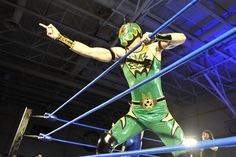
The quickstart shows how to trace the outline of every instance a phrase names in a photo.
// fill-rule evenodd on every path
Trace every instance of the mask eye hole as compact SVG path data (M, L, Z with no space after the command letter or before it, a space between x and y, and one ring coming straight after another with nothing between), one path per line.
M122 28L120 32L120 34L127 34L128 31L126 30L128 29Z

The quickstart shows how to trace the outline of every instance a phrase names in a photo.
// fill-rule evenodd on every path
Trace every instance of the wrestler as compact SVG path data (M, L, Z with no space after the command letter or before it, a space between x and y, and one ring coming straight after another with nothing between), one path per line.
M119 59L140 42L145 43L129 55L121 65L122 69L130 87L131 87L159 72L161 68L161 55L164 50L173 48L184 43L186 39L185 34L179 33L157 34L152 41L148 36L151 33L142 34L142 31L138 24L134 23L127 23L122 25L119 31L119 36L121 47L112 47L109 49L101 47L91 47L81 42L67 38L58 31L52 24L47 25L39 24L47 29L47 35L51 38L59 41L68 46L70 50L82 56L95 59L104 62L110 62ZM156 79L132 91L131 94L132 99L130 103L130 109L128 113L117 122L115 124L111 129L109 133L105 133L98 142L97 149L97 153L107 153L112 152L115 148L117 146L144 130L150 130L160 137L163 143L168 146L180 144L183 142L184 134L179 125L172 116L168 109L165 97L162 91L161 82L161 78L156 78ZM186 153L180 151L176 151L171 154L180 157L188 157Z

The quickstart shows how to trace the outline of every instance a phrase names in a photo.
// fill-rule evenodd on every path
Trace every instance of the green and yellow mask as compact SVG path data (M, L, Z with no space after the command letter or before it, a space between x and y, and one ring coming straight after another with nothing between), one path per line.
M127 23L122 25L119 31L119 36L118 36L120 40L120 44L124 47L126 47L130 45L137 37L142 37L142 31L139 25L135 23Z

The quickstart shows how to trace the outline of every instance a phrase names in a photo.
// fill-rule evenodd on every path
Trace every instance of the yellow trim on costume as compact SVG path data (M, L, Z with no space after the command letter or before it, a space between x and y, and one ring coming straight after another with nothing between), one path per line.
M138 119L136 115L133 113L132 108L132 106L127 114L128 115L132 117L133 118Z
M126 125L126 120L125 116L120 119L122 127L123 129Z
M176 131L179 126L179 125L175 120L173 126L171 133L172 137L174 135Z
M173 120L173 118L171 114L169 112L168 115L166 117L162 119L162 122L169 122L167 121Z
M131 62L126 61L125 63L127 66L130 72L135 76L137 72L138 73L142 73L144 71L148 73L150 70L154 60L154 55L149 51L149 47L145 45L141 51L135 51L128 56L127 58L130 59L135 60L140 62L149 61L150 63L146 66L141 63Z

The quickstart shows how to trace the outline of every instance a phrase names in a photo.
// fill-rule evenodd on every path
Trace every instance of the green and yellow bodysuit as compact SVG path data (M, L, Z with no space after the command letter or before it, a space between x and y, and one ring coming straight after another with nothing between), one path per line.
M105 153L112 152L116 146L126 141L144 130L150 130L160 137L163 143L168 146L173 145L181 144L183 141L184 135L182 130L169 111L167 105L161 86L161 78L157 78L136 89L131 92L132 100L130 104L130 109L128 113L118 121L115 124L112 128L109 133L103 135L98 142L97 153ZM144 45L138 52L137 50L130 54L122 64L121 66L127 81L128 81L129 87L133 86L152 76L156 73L160 71L161 67L161 61L157 59L151 50L149 50L149 45ZM119 34L120 42L123 47L127 47L129 45L138 37L142 37L142 32L140 27L135 23L128 23L123 25L120 29ZM175 156L183 156L182 152L171 152Z
M131 106L129 112L123 117L113 126L111 130L111 134L117 141L117 145L122 143L144 130L149 130L153 131L157 135L158 135L165 145L174 145L181 144L183 139L183 131L175 120L170 113L168 109L167 105L161 86L161 80L162 79L158 78L138 88L131 92L132 102L131 100ZM131 87L152 76L156 73L161 70L161 62L155 56L152 52L148 50L148 46L143 46L142 50L138 52L134 52L128 56L124 63L122 64L122 68L130 88ZM181 152L173 152L174 155L177 155Z

